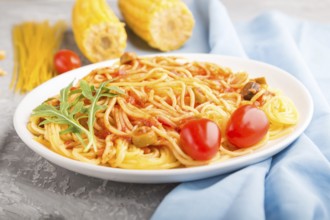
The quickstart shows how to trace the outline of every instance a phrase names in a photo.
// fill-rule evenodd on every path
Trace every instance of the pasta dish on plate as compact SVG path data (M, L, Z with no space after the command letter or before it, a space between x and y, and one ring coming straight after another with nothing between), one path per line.
M251 78L246 71L234 72L230 69L208 62L199 62L173 56L139 57L132 53L124 53L118 62L111 66L96 69L75 84L71 83L61 90L59 94L46 100L32 111L27 127L37 141L56 153L72 159L98 165L128 169L166 169L198 166L216 163L236 157L251 153L260 148L267 142L289 134L298 122L299 116L294 103L280 91L269 86L266 77Z

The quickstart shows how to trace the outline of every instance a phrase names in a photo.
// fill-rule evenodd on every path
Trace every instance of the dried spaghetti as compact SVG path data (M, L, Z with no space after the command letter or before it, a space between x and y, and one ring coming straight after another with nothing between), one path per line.
M26 22L14 26L12 32L14 52L14 67L12 79L10 86L12 88L17 92L25 93L31 90L37 86L55 76L55 71L53 67L53 55L59 47L66 27L65 23L63 21L59 21L52 26L47 20L43 22Z
M177 57L159 57L139 58L131 55L122 57L121 62L109 67L94 70L78 84L62 90L60 95L47 100L42 108L37 108L35 112L49 107L55 111L65 111L63 100L67 101L67 115L78 121L79 126L73 129L73 125L63 124L59 118L52 118L47 114L33 114L28 124L28 128L38 141L50 149L66 157L89 163L106 166L130 169L164 169L196 166L214 163L253 152L269 140L277 138L290 132L298 120L298 114L293 102L276 90L271 90L266 82L259 83L260 87L255 93L251 99L245 100L242 93L248 83L261 81L258 79L251 79L246 72L233 72L229 69L210 63L188 61ZM234 110L242 105L251 103L264 111L270 120L270 129L261 142L249 148L237 149L227 142L226 137L222 138L220 149L212 159L204 161L193 160L180 148L180 130L183 123L194 118L206 118L216 122L220 129L224 132L228 120ZM91 109L95 105L97 109L92 119ZM92 137L83 129L92 131ZM95 140L93 145L93 136Z
M0 51L0 60L6 59L5 58L6 56L5 51L1 50ZM6 72L0 68L0 76L6 75Z

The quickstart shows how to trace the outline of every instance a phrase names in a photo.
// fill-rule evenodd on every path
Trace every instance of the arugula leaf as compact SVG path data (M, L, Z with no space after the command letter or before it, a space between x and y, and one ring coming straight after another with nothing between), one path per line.
M46 119L40 123L42 124L53 123L61 124L65 124L69 126L68 127L67 129L61 132L62 134L71 132L76 133L84 133L88 136L89 131L80 124L74 117L77 112L73 114L64 109L66 107L62 107L62 112L61 110L61 106L68 106L67 105L67 103L63 103L63 105L61 101L60 108L60 110L55 108L55 107L46 103L44 103L39 106L33 110L32 116L36 116L43 117Z
M110 87L105 87L105 92L110 92L108 91L112 90L120 94L125 94L125 92L117 87L118 86L108 86Z
M32 116L38 116L46 119L39 124L55 123L68 125L68 127L60 132L62 134L70 133L70 132L74 133L80 142L85 146L84 151L85 152L89 151L92 146L94 151L97 152L96 139L94 133L95 114L98 111L107 107L96 104L101 97L113 97L119 94L124 94L124 92L117 87L113 86L105 87L109 82L109 81L102 83L97 89L93 85L89 86L87 82L81 79L79 93L81 90L81 95L77 96L73 101L69 102L69 97L73 94L77 94L76 89L75 92L70 91L73 83L71 83L60 91L60 99L59 97L60 104L59 109L45 102L33 110ZM87 118L88 129L81 125L79 120L83 118ZM85 108L83 100L84 97L92 103ZM82 134L86 135L88 139L87 145L82 138ZM117 93L110 93L111 90Z
M88 123L87 121L89 131L92 135L89 143L85 149L83 150L86 152L91 148L89 147L93 147L95 152L96 152L97 148L96 147L96 142L94 134L94 130L95 116L96 112L105 108L105 106L101 106L97 104L98 100L102 97L113 97L117 95L118 94L110 93L110 90L113 90L121 94L124 92L117 87L111 86L107 88L107 87L104 86L110 82L108 81L104 82L96 89L95 90L94 86L89 86L86 81L81 80L83 81L80 81L80 88L81 86L83 96L88 99L91 103L88 110Z
M81 86L83 97L84 95L87 99L92 100L93 98L93 92L92 88L95 88L90 86L89 86L87 82L83 80L81 81L80 82L80 88Z

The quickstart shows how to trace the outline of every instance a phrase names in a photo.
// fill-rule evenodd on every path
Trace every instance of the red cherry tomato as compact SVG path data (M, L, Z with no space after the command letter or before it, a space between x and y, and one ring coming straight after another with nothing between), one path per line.
M81 66L81 61L78 55L74 52L70 50L64 49L57 52L54 57L54 64L55 68L59 75L60 74L66 72L79 67Z
M249 147L259 142L266 134L269 128L269 121L265 113L261 110L252 105L244 105L235 110L231 116L228 122L226 130L226 135L229 142L239 148L244 148Z
M218 125L214 122L208 119L194 119L185 123L182 128L180 134L180 143L182 150L194 160L208 160L212 158L220 148L221 138L221 133Z

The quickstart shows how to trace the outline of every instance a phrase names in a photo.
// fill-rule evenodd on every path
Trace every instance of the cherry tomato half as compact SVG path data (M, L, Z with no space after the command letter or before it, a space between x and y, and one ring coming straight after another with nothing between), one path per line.
M219 128L217 124L211 120L201 118L203 119L193 119L185 123L182 128L180 134L180 143L182 150L194 160L208 160L212 158L220 148L221 138L221 133Z
M59 75L60 74L66 72L79 67L81 66L81 61L79 57L75 52L71 51L72 50L62 49L64 50L60 50L55 54L54 59L54 64L55 68Z
M249 147L259 142L266 134L269 128L269 121L265 113L261 110L252 105L243 105L235 110L231 116L228 122L226 130L226 135L229 142L239 148L244 148Z

